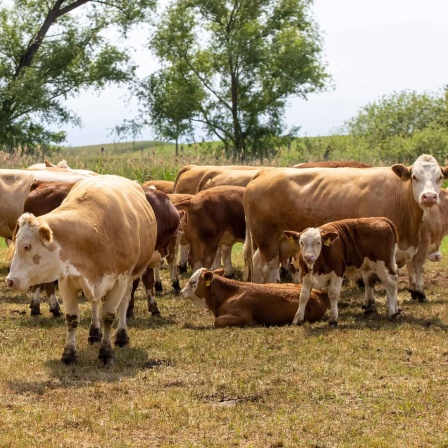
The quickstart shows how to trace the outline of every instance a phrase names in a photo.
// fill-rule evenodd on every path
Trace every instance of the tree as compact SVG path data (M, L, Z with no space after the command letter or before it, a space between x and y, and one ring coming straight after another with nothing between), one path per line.
M151 44L157 56L165 67L172 70L178 83L187 87L198 82L204 94L197 106L198 111L192 118L204 126L210 136L219 138L223 142L227 152L244 161L250 156L260 156L260 144L263 148L261 152L266 154L267 146L284 133L284 113L288 97L298 96L305 99L309 93L323 89L328 78L320 58L321 44L317 28L310 15L311 0L279 0L275 2L268 0L177 0L170 4L160 20Z
M49 124L56 125L64 123L80 124L78 117L65 107L63 101L87 88L101 89L108 83L123 83L133 78L135 68L127 51L109 43L106 34L115 33L123 39L131 26L141 21L147 21L156 0L6 0L0 8L0 148L11 151L20 146L30 152L38 146L46 146L63 141L66 135L62 132L55 132L48 129Z
M446 87L442 94L426 93L420 93L413 91L405 91L392 93L364 106L355 117L345 123L343 131L354 137L355 144L374 154L377 159L385 162L410 161L422 153L430 153L442 160L447 156L446 150L448 142L448 91Z
M193 79L187 83L179 82L172 69L162 69L134 85L131 89L133 96L138 99L140 106L138 117L132 120L127 120L121 125L116 127L116 131L119 136L130 134L135 138L140 133L144 127L150 126L160 139L175 140L175 152L177 156L180 137L191 137L193 133L192 116L198 112L198 105L204 95L200 85Z

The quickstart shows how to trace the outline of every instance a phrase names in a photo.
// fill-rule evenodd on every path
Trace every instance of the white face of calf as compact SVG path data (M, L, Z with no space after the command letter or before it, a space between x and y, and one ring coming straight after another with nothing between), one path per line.
M427 210L433 206L438 204L439 200L439 194L442 180L447 177L448 173L447 167L441 168L434 157L427 155L422 155L415 162L410 169L404 165L398 164L392 166L393 171L404 181L411 179L414 198L423 210Z
M201 298L196 295L196 291L202 274L208 270L204 268L200 268L191 277L187 285L181 290L181 294L183 298L189 298L197 305L202 308L208 309L206 304L205 299Z
M36 284L52 282L62 276L63 270L63 266L59 257L60 247L53 241L51 229L46 225L40 225L32 214L26 213L19 218L19 229L15 237L14 244L10 249L13 253L9 274L6 279L7 288L14 290L26 290L31 286Z
M319 229L315 228L309 228L303 232L300 236L299 240L299 244L302 256L305 262L309 268L313 268L312 267L314 263L321 254L322 246L322 237Z

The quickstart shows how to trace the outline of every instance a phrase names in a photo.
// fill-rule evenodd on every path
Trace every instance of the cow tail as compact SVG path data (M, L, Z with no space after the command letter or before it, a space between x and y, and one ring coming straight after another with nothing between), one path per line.
M246 232L244 246L243 250L244 262L244 269L243 280L247 282L252 282L253 278L253 244L252 237L247 221L246 217Z

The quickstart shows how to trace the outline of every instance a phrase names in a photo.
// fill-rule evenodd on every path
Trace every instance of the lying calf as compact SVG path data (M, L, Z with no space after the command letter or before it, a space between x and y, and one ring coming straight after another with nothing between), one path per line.
M182 289L181 293L184 298L191 298L194 303L211 311L215 315L214 327L262 325L282 325L291 324L298 308L301 286L292 284L257 284L235 281L223 277L224 269L218 269L212 272L202 267L192 275L187 285ZM322 319L329 305L328 296L317 291L310 291L310 301L307 303L303 318L311 323Z
M302 287L299 307L294 319L293 324L301 325L306 318L305 309L313 286L320 289L329 283L328 294L331 305L329 325L337 325L338 315L338 304L343 278L347 270L351 273L359 269L365 284L365 304L366 314L375 311L375 302L373 294L373 288L375 281L375 274L386 288L388 317L393 320L399 313L397 298L397 268L395 257L398 238L394 224L387 218L377 217L374 218L347 219L326 224L318 228L309 228L300 233L292 231L284 231L285 235L298 243L300 247L299 262L302 279Z

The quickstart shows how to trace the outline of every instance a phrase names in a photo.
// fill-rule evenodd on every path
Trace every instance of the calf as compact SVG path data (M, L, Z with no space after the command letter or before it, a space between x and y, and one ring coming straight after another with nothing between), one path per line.
M268 284L262 285L237 281L223 278L224 269L219 269L212 272L202 267L194 273L186 286L182 289L181 293L184 298L189 298L200 307L210 310L215 316L214 327L265 325L286 325L291 323L298 309L301 286L293 284ZM328 296L313 289L310 293L310 300L306 303L304 319L310 322L314 322L322 319L329 305Z
M304 321L305 307L308 301L312 287L322 288L329 283L328 293L331 305L329 324L336 326L338 319L338 303L343 277L346 272L360 271L365 283L365 298L364 302L366 313L375 312L375 303L373 293L375 275L381 280L386 289L388 317L393 320L399 313L397 298L397 267L395 259L398 237L394 224L388 218L372 218L348 219L326 224L318 228L308 228L300 233L292 231L284 231L285 235L300 245L299 264L303 281L299 307L294 319L293 324L301 325Z

